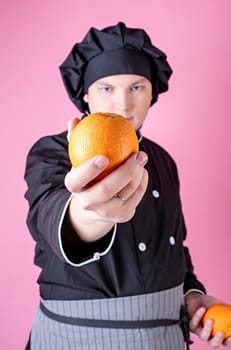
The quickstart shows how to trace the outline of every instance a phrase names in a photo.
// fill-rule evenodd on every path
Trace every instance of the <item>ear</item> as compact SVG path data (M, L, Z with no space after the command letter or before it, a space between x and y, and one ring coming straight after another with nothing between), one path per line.
M86 93L83 97L84 102L87 103L88 103L89 99L88 98L88 94Z

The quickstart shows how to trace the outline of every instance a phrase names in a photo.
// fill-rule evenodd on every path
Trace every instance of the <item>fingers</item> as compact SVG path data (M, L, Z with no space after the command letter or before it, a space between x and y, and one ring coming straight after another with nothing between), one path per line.
M125 222L129 220L134 216L137 206L141 200L146 190L148 182L148 172L144 168L142 174L142 175L139 183L130 196L126 199L121 194L117 198L117 194L105 202L99 203L101 204L96 204L89 206L88 210L93 210L97 215L103 219L108 219L111 221L119 223Z
M98 220L105 222L126 222L134 216L136 208L143 196L146 190L148 182L148 173L144 166L147 161L147 155L143 152L138 152L137 154L133 154L128 160L99 182L91 186L87 186L90 182L104 170L108 164L108 158L102 155L97 156L91 159L80 166L71 170L66 176L65 181L65 185L70 192L76 195L76 200L71 202L75 203L76 210L87 213ZM120 193L122 200L115 196Z
M143 176L144 176L144 171L140 171L127 185L115 194L116 197L117 195L117 198L121 198L124 203L128 201L138 189L139 186L141 185Z
M203 340L207 341L211 336L212 329L213 325L213 321L211 320L207 320L203 326L202 323L202 318L205 312L206 308L202 307L200 307L195 313L190 321L189 326L191 331L195 333Z
M92 209L92 205L98 204L104 202L111 200L116 194L120 193L122 197L126 199L136 190L140 183L144 169L144 165L147 160L147 155L143 152L138 152L137 154L133 154L125 163L116 169L102 180L91 187L87 188L84 192L79 194L82 201L82 204L85 208Z
M231 337L227 338L224 342L224 345L227 346L231 346Z
M206 310L206 308L202 307L200 307L194 314L189 323L189 327L191 331L197 334L199 334L202 328L201 325L201 321L204 314Z
M207 320L205 324L201 330L200 329L199 335L201 339L207 341L211 336L212 329L213 325L213 321L211 320Z
M200 339L201 339L208 342L211 347L215 349L219 347L223 344L227 346L231 346L231 338L228 339L224 341L224 336L223 332L216 332L216 334L212 337L211 337L213 325L213 320L207 320L203 326L202 325L202 320L201 322L204 313L206 309L203 306L196 311L189 324L190 328L190 330L198 335Z
M116 222L125 222L131 219L134 215L137 207L144 195L144 194L146 191L148 183L148 172L144 169L141 181L138 187L128 199L125 203L128 212L127 212L123 210L125 208L121 208L122 210L121 214L125 214L117 218ZM129 214L129 208L131 212Z
M142 167L146 164L147 160L146 155L141 152L137 154L138 158L138 164L140 167L136 173L136 174L132 172L132 176L133 174L131 181L126 184L119 192L119 190L115 190L117 191L116 194L127 200L131 197L141 184L142 182L142 177L145 176L145 178L147 174L145 174ZM137 158L136 156L136 160L137 162Z
M224 333L222 332L217 332L213 338L212 337L210 341L209 339L209 343L211 347L215 349L221 346L223 342L224 338Z
M70 192L72 193L76 193L81 192L84 187L104 170L108 164L109 161L108 158L102 155L99 155L89 160L77 168L72 168L72 170L68 173L67 174L65 178L65 185Z

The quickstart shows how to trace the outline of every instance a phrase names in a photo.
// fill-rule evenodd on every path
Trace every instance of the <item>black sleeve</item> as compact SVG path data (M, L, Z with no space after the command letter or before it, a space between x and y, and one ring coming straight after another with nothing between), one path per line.
M184 246L185 262L186 260L187 271L186 276L184 282L184 293L186 293L190 290L198 290L206 294L206 290L204 286L198 279L194 271L194 268L188 247ZM173 159L172 158L174 170L176 178L178 190L180 193L180 185L177 167ZM187 231L184 219L183 212L182 215L182 219L184 230L184 239L185 241L187 235Z
M206 290L203 284L198 280L196 275L195 275L193 266L189 251L190 250L186 247L184 247L186 260L187 266L188 267L187 272L184 283L184 293L186 293L190 290L198 290L204 293L206 293Z
M66 132L58 135L45 137L36 142L28 154L26 163L25 178L28 188L25 196L29 204L29 209L27 219L27 224L30 232L33 238L37 243L37 250L41 250L48 249L58 256L61 260L72 263L77 266L83 262L94 261L94 254L104 253L113 242L116 229L112 230L104 237L96 242L87 244L79 240L77 236L68 223L65 214L71 198L71 194L64 185L64 180L66 173L70 170L71 166L68 156L67 147ZM66 246L62 243L64 235L68 235L71 244Z

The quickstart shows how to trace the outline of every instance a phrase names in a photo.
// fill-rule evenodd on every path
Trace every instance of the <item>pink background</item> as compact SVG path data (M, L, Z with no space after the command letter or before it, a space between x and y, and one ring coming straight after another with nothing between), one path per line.
M40 270L33 266L33 255L34 243L29 234L25 223L27 210L27 204L23 197L26 187L23 178L25 158L30 147L40 136L65 130L68 119L79 114L67 97L57 68L75 42L81 40L90 26L103 27L123 20L130 26L144 27L150 34L154 43L168 53L169 60L175 71L170 83L171 88L168 94L161 95L159 101L150 111L149 117L142 132L169 150L177 162L180 174L182 201L188 229L188 240L197 273L207 287L209 293L231 303L230 247L231 243L230 232L231 167L230 140L231 123L230 110L231 72L230 68L231 56L231 29L230 22L231 4L230 0L196 0L192 1L176 0L144 0L140 1L124 0L110 1L31 1L27 0L11 1L1 2L0 40L1 48L0 62L1 80L1 233L0 275L1 279L0 324L0 348L6 350L23 349L29 332L33 315L38 302L38 289L35 281ZM209 349L206 344L195 339L192 349Z

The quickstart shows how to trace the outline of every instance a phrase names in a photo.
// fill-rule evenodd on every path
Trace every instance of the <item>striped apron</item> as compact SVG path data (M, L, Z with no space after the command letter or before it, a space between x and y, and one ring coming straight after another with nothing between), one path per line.
M185 349L185 344L182 330L179 324L180 312L181 307L184 303L183 290L183 286L181 285L165 291L140 295L117 298L112 298L70 301L42 300L34 318L31 335L31 349L34 350L181 350Z

